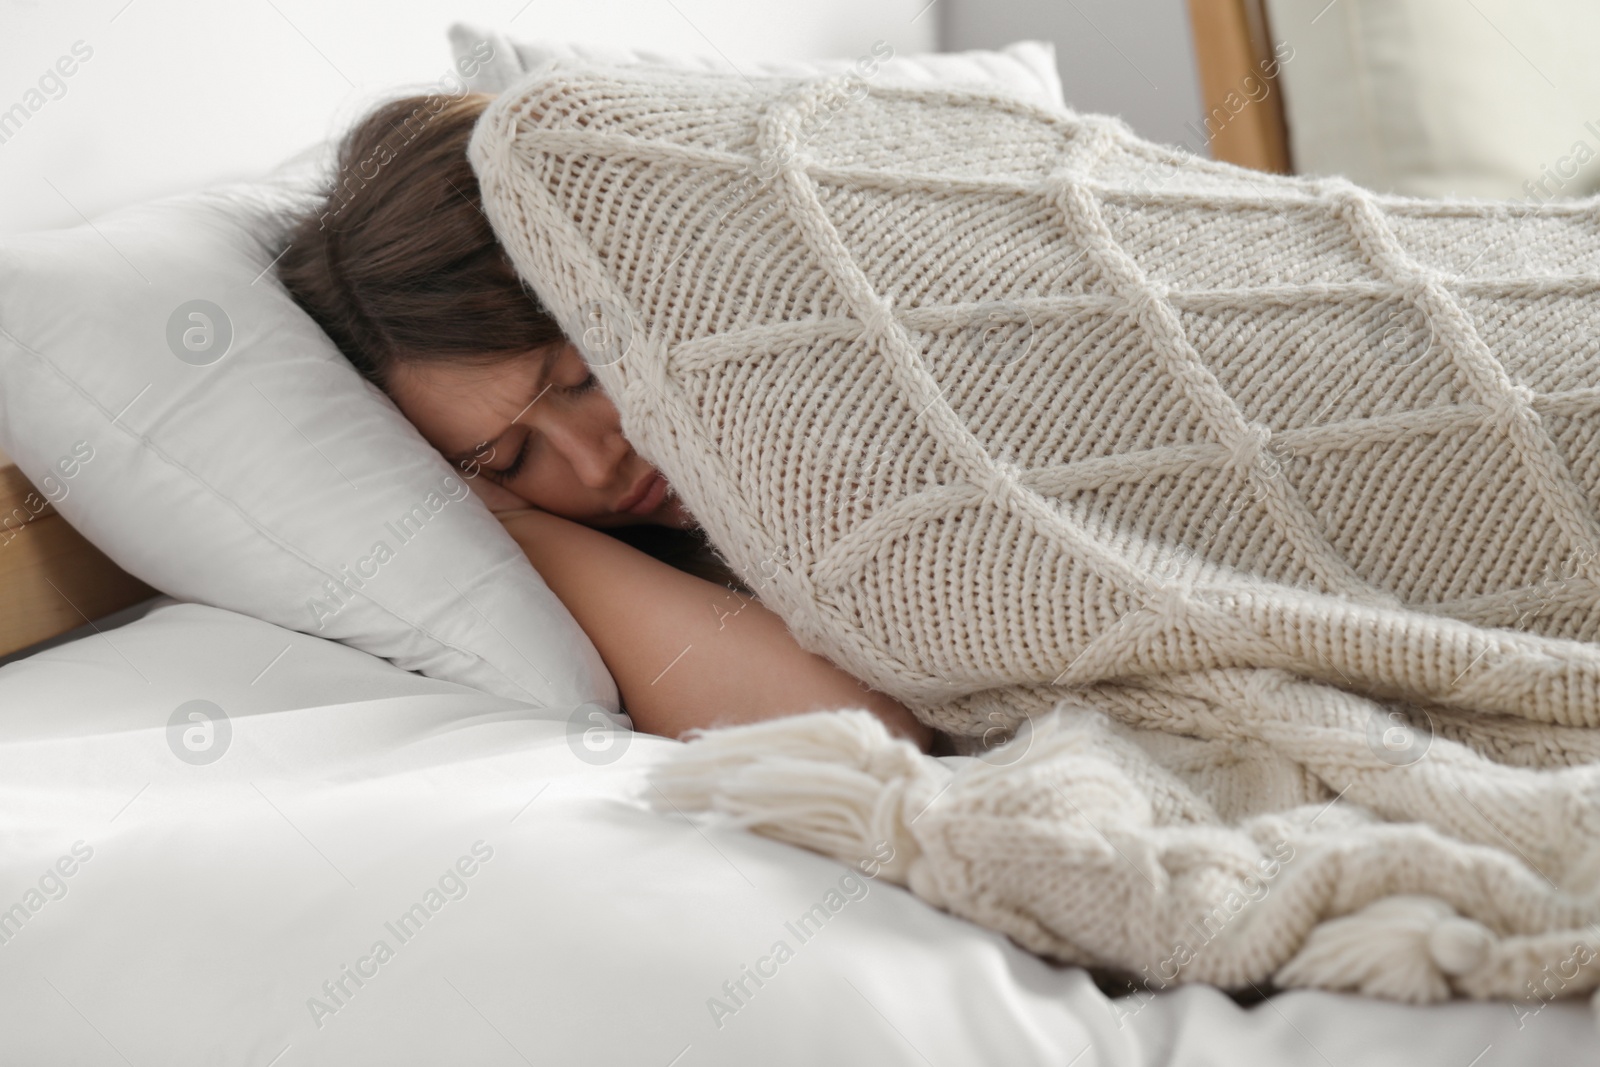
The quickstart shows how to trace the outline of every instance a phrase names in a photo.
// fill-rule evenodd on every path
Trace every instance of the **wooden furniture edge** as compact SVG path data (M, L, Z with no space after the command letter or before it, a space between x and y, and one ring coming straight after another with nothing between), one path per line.
M1202 121L1213 159L1275 173L1293 173L1282 93L1264 0L1187 0L1205 116Z
M70 526L36 487L11 463L0 467L0 657L19 651L157 595L157 591L121 569Z

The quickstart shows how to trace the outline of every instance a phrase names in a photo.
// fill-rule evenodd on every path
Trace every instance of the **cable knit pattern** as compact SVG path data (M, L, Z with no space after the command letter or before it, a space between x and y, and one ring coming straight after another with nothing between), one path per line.
M622 69L572 62L551 66L503 94L484 115L470 147L490 219L520 272L584 350L637 449L664 472L732 567L808 646L982 752L1028 723L995 773L965 776L900 835L922 850L905 878L928 898L1063 959L1148 967L1280 840L1298 855L1272 899L1179 969L1184 978L1336 985L1422 1000L1455 992L1511 996L1582 942L1600 952L1600 744L1600 206L1421 201L1372 195L1346 182L1251 173L1141 141L1114 119L1043 111L997 93ZM1375 937L1433 961L1373 975L1338 954ZM787 836L844 856L845 845L790 824ZM1590 966L1563 982L1568 993L1597 984Z

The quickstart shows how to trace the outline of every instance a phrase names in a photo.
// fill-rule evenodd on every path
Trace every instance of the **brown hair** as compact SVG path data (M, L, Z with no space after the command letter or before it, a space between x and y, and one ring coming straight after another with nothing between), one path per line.
M562 330L522 282L496 238L481 206L481 194L465 150L475 123L492 97L470 92L453 98L439 94L398 98L377 107L345 136L338 149L334 180L318 210L302 218L290 231L276 272L293 297L312 316L363 376L383 388L394 364L401 361L459 360L488 363L562 340Z
M332 179L311 210L291 223L275 271L291 296L318 324L362 375L384 390L393 367L400 362L455 361L490 365L564 339L561 329L516 272L481 208L481 191L466 153L473 127L492 97L483 93L436 94L402 97L379 105L349 131L339 144ZM679 568L720 584L739 584L700 532L640 526L609 528L604 531Z

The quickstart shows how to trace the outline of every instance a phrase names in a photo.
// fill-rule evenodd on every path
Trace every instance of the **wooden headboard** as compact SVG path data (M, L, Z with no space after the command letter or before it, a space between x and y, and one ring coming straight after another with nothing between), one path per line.
M1265 0L1187 0L1205 114L1204 121L1213 158L1251 168L1280 173L1293 173L1286 122Z
M0 592L0 657L23 649L156 595L157 591L125 572L75 531L9 459L0 453Z

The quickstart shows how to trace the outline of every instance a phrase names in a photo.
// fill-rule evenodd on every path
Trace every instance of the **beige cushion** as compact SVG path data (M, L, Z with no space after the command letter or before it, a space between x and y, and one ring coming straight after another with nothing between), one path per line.
M1501 0L1333 0L1267 0L1273 36L1294 49L1281 72L1295 170L1309 174L1341 174L1372 189L1427 196L1454 195L1546 200L1556 196L1586 195L1600 190L1600 65L1593 51L1600 38L1600 5L1590 0L1549 0L1538 4Z

